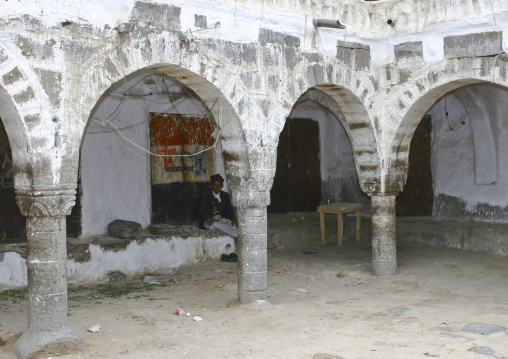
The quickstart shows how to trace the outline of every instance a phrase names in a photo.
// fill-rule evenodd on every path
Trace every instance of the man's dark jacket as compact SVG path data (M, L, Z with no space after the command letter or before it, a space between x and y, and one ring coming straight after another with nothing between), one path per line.
M204 222L209 218L213 217L213 205L212 203L214 199L213 193L214 192L210 189L201 193L198 212L200 221L200 228L204 230ZM230 196L227 192L221 191L219 195L221 199L221 209L220 213L222 217L232 220L236 220L236 217L231 203Z

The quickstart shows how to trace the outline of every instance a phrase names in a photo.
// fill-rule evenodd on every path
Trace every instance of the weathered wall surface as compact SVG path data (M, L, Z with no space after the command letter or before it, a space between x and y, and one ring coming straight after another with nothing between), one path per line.
M454 95L448 96L435 104L429 112L433 120L432 161L435 197L434 202L434 215L439 218L490 221L506 221L508 210L507 178L508 174L506 170L508 162L506 143L504 139L507 128L505 115L508 108L506 106L508 91L490 86L480 86L481 94L477 95L478 102L484 105L484 112L467 111L467 107L475 106L474 102L467 102L465 108ZM491 141L478 137L473 137L474 122L480 122L487 119L492 129L494 144L490 146L496 150L493 165L489 159L474 155ZM483 174L488 171L492 173L488 183L478 181L476 174L479 170ZM487 168L482 167L482 162L490 163Z

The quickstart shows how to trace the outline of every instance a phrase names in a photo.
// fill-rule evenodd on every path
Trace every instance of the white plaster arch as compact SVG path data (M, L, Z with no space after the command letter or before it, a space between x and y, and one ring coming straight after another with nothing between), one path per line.
M392 122L399 122L391 137L387 150L388 154L387 179L387 186L386 191L397 193L403 190L407 178L409 149L411 141L417 126L425 114L437 100L454 91L474 84L494 84L504 88L508 88L507 73L508 63L495 57L482 57L478 58L467 58L448 60L429 68L426 74L426 78L410 79L406 84L398 85L396 91L392 91L387 100L387 106L390 110L389 117ZM485 155L491 163L495 154L491 151Z
M2 87L0 87L0 118L3 124L8 137L12 155L15 185L28 185L30 181L29 175L31 166L31 163L28 149L30 145L29 144L25 128L18 113L9 93Z
M46 95L34 89L40 89L41 85L35 81L37 77L31 70L27 62L18 54L6 44L0 43L0 116L9 139L12 155L14 174L14 184L17 189L28 189L33 183L33 159L34 153L30 139L30 134L25 121L31 118L39 119L48 114L43 103L48 103Z
M226 93L231 93L233 83L226 83L229 92L219 90L218 86L195 72L198 68L205 73L209 72L216 76L217 67L211 65L206 57L198 53L187 56L183 53L166 52L168 63L159 63L140 62L140 57L135 53L140 49L128 46L117 51L106 53L90 61L90 66L81 72L81 76L73 79L69 95L75 99L68 102L67 112L69 116L68 121L79 125L75 129L75 146L81 146L85 128L90 114L104 93L117 82L123 81L124 77L143 69L149 69L161 72L180 82L195 93L218 122L220 121L220 133L221 143L229 187L239 187L249 175L249 163L245 135L238 114L231 101L231 97L227 97ZM201 67L200 64L208 64L206 68ZM100 65L106 62L107 66ZM180 44L176 42L176 47Z
M454 94L468 113L473 131L473 141L475 145L474 150L475 183L486 185L497 183L498 162L496 146L492 126L490 121L489 112L492 108L485 100L477 86L468 86L456 90ZM490 93L485 96L493 95L492 98L496 96Z
M303 106L307 103L312 101L330 110L341 124L345 130L350 140L351 145L353 149L355 165L362 191L368 194L379 191L381 185L380 180L380 166L378 148L376 137L369 114L361 101L355 94L345 87L336 85L319 85L311 88L304 93L296 102L295 107Z

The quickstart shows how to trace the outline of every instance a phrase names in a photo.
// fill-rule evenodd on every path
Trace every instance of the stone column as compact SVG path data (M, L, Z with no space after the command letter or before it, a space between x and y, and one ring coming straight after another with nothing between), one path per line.
M394 275L397 271L396 244L396 222L395 201L396 195L392 193L374 193L371 198L372 212L372 261L373 271L375 275L383 276Z
M67 260L66 237L66 217L70 212L75 202L75 190L51 190L25 191L16 189L16 198L22 214L27 217L26 227L28 251L27 260L28 298L28 331L21 336L13 347L13 352L20 358L28 358L38 355L62 355L85 351L86 347L84 343L76 334L66 327L67 315Z
M239 301L242 303L253 303L260 300L265 301L268 299L267 268L267 217L266 206L261 207L248 207L238 208L239 230L239 284Z

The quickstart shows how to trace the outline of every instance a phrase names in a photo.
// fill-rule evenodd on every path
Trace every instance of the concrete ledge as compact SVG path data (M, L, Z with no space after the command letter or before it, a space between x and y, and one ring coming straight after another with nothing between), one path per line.
M431 246L453 248L468 251L503 256L508 256L508 223L463 221L450 221L427 217L397 217L396 230L397 243L419 243ZM320 242L320 234L319 217L317 213L292 213L288 214L268 215L268 248L273 249L282 248L303 247ZM356 238L356 218L354 214L344 216L344 245ZM326 215L325 222L327 243L337 243L337 222L334 215ZM371 217L362 217L361 236L363 240L371 241L372 234Z
M109 272L120 271L129 276L168 270L184 265L210 259L218 260L222 253L231 253L234 249L234 242L232 238L217 231L200 230L192 226L184 226L173 234L153 235L145 231L140 238L129 240L113 238L105 236L93 236L85 240L68 238L68 283L79 283L107 281ZM397 217L397 243L419 243L431 246L446 247L501 256L508 256L508 223L446 221L427 217ZM298 248L320 243L319 213L268 214L268 249ZM0 290L27 286L26 257L26 242L0 243ZM356 239L356 214L344 216L343 246ZM325 215L327 243L337 244L337 221L335 215ZM361 231L362 241L371 241L371 217L362 217L362 226Z
M234 239L218 231L199 230L195 227L189 226L192 230L162 235L155 235L145 232L137 239L121 239L104 236L93 236L85 240L73 238L68 238L67 262L68 282L70 284L104 281L108 280L108 273L119 270L128 276L167 270L209 259L218 260L223 252L228 254L234 251ZM26 242L18 242L16 247L14 243L9 243L6 249L0 245L0 290L27 286L26 249Z
M299 212L301 213L271 214L268 215L268 249L276 249L302 247L321 243L320 230L319 214L311 212ZM343 241L356 240L356 213L352 213L344 216L343 223ZM325 221L326 239L327 243L333 243L337 244L338 239L337 232L337 215L325 214ZM361 237L371 237L371 222L370 217L362 217Z
M409 242L426 244L432 246L454 248L473 252L484 253L501 256L508 256L508 223L477 222L467 221L448 221L422 217L404 217L402 218L397 218L397 240L400 242Z

